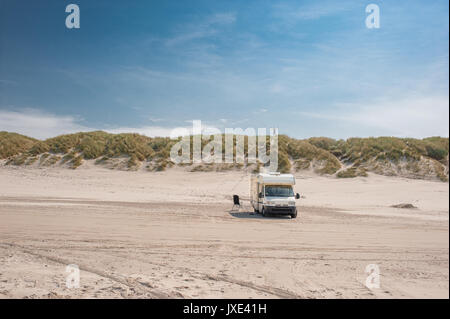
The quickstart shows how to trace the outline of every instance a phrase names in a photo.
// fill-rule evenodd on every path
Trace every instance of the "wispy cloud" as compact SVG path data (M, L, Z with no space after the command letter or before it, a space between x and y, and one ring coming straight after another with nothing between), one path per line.
M351 126L356 135L360 128L374 132L383 132L383 135L390 135L400 137L410 137L449 136L449 98L440 96L432 97L413 97L396 100L384 100L367 104L358 104L352 103L338 105L335 111L321 112L297 112L303 118L318 119L330 122L333 126L340 125L343 127L347 126Z
M187 24L179 27L176 35L170 38L166 39L165 44L168 46L173 46L185 43L186 42L198 39L209 37L217 33L221 27L232 24L236 21L236 13L218 13L210 16L205 19L201 22Z
M136 133L150 137L166 137L193 134L193 120L188 120L184 121L184 125L174 126L153 125L133 127L129 126L109 127L111 126L101 127L91 127L80 124L80 120L72 116L51 114L34 108L25 108L13 111L7 110L0 110L0 131L4 131L13 132L40 139L45 139L64 134L101 130L114 134L125 133ZM202 122L202 130L204 134L208 134L208 132L220 130L222 124L232 124L226 119L218 119L215 124L211 122ZM163 119L151 119L152 122L158 122L163 121Z
M150 117L147 119L151 122L162 122L165 120L162 118L158 118Z
M122 133L136 133L150 137L175 137L187 135L197 134L197 132L194 132L193 121L191 120L186 120L185 123L189 123L191 125L171 126L153 126L131 127L121 127L109 129L104 129L104 131L115 134ZM215 134L216 132L220 132L220 127L203 122L202 121L201 126L202 134Z
M180 128L188 130L190 127L175 127L153 126L144 126L142 127L121 127L110 129L104 129L104 131L115 134L124 133L135 133L143 135L150 137L170 137L172 132L177 129L179 130Z
M288 22L293 23L299 20L313 20L318 19L324 17L331 16L339 14L348 9L348 2L344 1L334 2L336 1L330 2L331 1L319 2L315 1L313 2L300 4L294 3L281 3L274 5L274 13L275 17L286 20Z
M51 114L34 108L25 108L18 110L0 110L0 131L4 131L13 132L40 139L44 139L64 134L100 130L112 133L136 133L152 137L168 137L176 127L154 126L130 127L105 128L99 127L91 127L80 124L80 120L72 116ZM182 126L177 129L183 128L192 131L192 126ZM163 119L153 119L154 123Z
M19 133L22 134L40 139L44 139L62 134L72 133L82 131L89 131L93 129L80 124L78 119L72 116L60 116L43 112L36 109L26 108L24 109L11 111L5 110L0 110L0 130Z

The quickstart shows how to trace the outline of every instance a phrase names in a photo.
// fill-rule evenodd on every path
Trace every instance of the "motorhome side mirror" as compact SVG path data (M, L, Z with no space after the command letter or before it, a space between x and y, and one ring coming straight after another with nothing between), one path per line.
M258 196L260 197L258 198L263 198L263 193L261 191Z
M297 192L295 198L298 199L300 198L300 194L298 193Z

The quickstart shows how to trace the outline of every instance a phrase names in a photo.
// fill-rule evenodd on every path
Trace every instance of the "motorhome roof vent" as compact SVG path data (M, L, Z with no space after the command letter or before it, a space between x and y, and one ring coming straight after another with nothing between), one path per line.
M280 172L271 172L268 174L273 175L280 175Z

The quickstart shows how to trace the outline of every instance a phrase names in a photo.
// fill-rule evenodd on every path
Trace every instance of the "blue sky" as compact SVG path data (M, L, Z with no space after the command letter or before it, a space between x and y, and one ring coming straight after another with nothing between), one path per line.
M169 135L171 128L189 126L191 120L201 120L203 124L221 129L228 127L279 127L279 132L298 138L317 136L344 138L355 136L448 136L449 92L449 40L448 1L416 1L412 0L380 1L212 1L66 1L60 0L46 1L0 0L0 130L13 131L40 138L44 138L75 131L100 129L112 132L137 132L148 135ZM65 6L71 3L79 4L81 13L81 29L67 29ZM380 29L367 29L365 7L372 2L380 7Z

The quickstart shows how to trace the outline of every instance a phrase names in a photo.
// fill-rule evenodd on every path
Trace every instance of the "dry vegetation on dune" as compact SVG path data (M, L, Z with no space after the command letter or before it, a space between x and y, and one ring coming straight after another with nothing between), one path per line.
M432 179L448 180L449 154L449 138L433 137L421 139L385 137L371 138L352 138L345 140L336 140L324 137L316 137L303 140L294 139L284 135L279 135L279 171L286 172L308 170L320 175L333 175L339 178L366 176L368 172L384 175ZM135 170L144 165L145 169L152 171L162 171L174 165L170 160L170 149L178 141L160 137L152 138L136 134L112 134L100 131L62 135L42 141L14 133L0 132L0 159L4 159L5 164L12 165L62 166L75 169L83 164L85 160L95 160L95 164L116 169ZM241 164L207 164L197 165L183 164L191 167L191 171L215 171L246 168L254 171L259 168L260 164L245 165ZM244 150L247 158L248 150L246 141ZM202 146L206 145L209 141L202 141ZM225 137L221 138L224 146Z
M37 140L15 133L11 133L2 131L0 134L0 158L3 159L24 152L30 148L34 144L38 141Z

